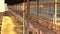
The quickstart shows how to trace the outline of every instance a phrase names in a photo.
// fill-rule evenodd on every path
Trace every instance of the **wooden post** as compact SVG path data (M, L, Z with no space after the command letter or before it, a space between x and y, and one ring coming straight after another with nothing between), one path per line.
M23 34L25 34L25 0L24 0L23 7L23 11L24 9L23 14Z
M28 32L29 28L28 30L29 26L29 21L27 20L31 18L28 17L30 13L30 2L31 1L27 0L27 4L26 15L27 21L26 19L27 23L27 30L26 30L28 34Z
M55 5L55 11L54 20L55 18L54 22L57 23L57 5L56 3ZM58 1L56 0L55 0L55 3Z

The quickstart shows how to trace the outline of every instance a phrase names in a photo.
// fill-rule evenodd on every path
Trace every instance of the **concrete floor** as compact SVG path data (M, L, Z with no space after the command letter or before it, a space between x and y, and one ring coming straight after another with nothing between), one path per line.
M1 34L19 34L17 33L21 34L19 33L23 34L22 33L21 27L17 27L17 25L15 25L19 22L17 22L13 20L15 18L12 19L11 17L7 16L3 16L2 24L2 28L1 31L2 29ZM14 25L15 22L17 23L15 24Z

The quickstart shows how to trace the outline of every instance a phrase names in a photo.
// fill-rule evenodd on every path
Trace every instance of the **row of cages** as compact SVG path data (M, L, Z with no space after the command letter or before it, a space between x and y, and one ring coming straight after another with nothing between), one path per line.
M32 20L38 23L40 23L40 25L44 25L42 26L46 27L51 30L57 33L58 34L60 34L60 24L59 26L60 22L60 5L59 0L36 0L32 1L27 1L27 5L28 3L27 8L27 14L30 14L26 16L28 16L28 20L30 17L30 20Z
M56 22L59 23L60 21L59 17L60 19L60 4L58 3L59 4L51 3L47 2L49 3L39 3L39 1L35 0L37 1L30 1L28 6L29 8L28 7L29 11L27 11L28 13L35 16L40 17L44 19L46 19L53 22L53 18L54 20L56 16ZM32 3L37 2L34 4Z
M60 4L57 4L57 8L55 8L55 4L54 3L49 3L48 1L47 3L38 3L43 0L39 0L38 2L37 0L31 1L27 3L27 2L25 2L26 5L25 5L25 10L29 10L30 14L37 16L38 15L40 17L44 18L44 19L47 19L51 21L53 21L54 15L55 15L55 9L56 9L57 12L57 22L60 22L59 18L60 18L60 7L59 6L60 6ZM17 4L12 6L8 6L9 7L9 9L11 9L14 10L15 12L20 15L20 12L21 12L21 15L24 10L23 9L24 7L23 7L23 3ZM53 0L50 0L52 2ZM28 3L30 3L28 4ZM27 7L29 7L27 8ZM28 8L30 8L28 9ZM48 16L46 17L46 16ZM43 1L44 2L44 1ZM18 12L17 11L18 11Z
M28 12L25 14L27 14L26 18L27 16L29 20L30 19L41 24L42 25L50 29L59 34L60 34L60 24L59 26L60 22L60 0L30 0L32 1L27 0L27 2L22 3L11 6L8 6L8 8L13 10L16 14L20 15L23 14L24 11ZM24 9L24 10L23 11L23 9Z
M47 19L51 21L53 20L55 13L55 9L57 12L57 22L59 22L60 20L59 21L60 15L59 17L60 13L60 4L57 4L57 8L55 8L55 4L51 3L51 5L48 1L48 3L38 3L37 0L35 1L37 3L33 4L35 2L32 1L30 1L30 3L29 10L30 14L37 16L37 14L39 18L40 17ZM46 1L47 0L45 0L45 1ZM51 1L52 3L52 0ZM33 3L32 4L32 2L33 2ZM47 16L47 17L46 18L46 16Z

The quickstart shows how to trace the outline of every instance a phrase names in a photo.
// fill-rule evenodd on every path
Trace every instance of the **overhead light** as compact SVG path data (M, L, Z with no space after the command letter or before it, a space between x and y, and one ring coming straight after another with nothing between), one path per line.
M42 5L40 5L40 7L45 7Z

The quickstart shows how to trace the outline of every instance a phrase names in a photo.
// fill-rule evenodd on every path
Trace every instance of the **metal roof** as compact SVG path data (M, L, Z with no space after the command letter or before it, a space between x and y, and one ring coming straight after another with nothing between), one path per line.
M25 1L23 0L5 0L5 3L9 4L7 5L12 5L20 3L23 3Z

